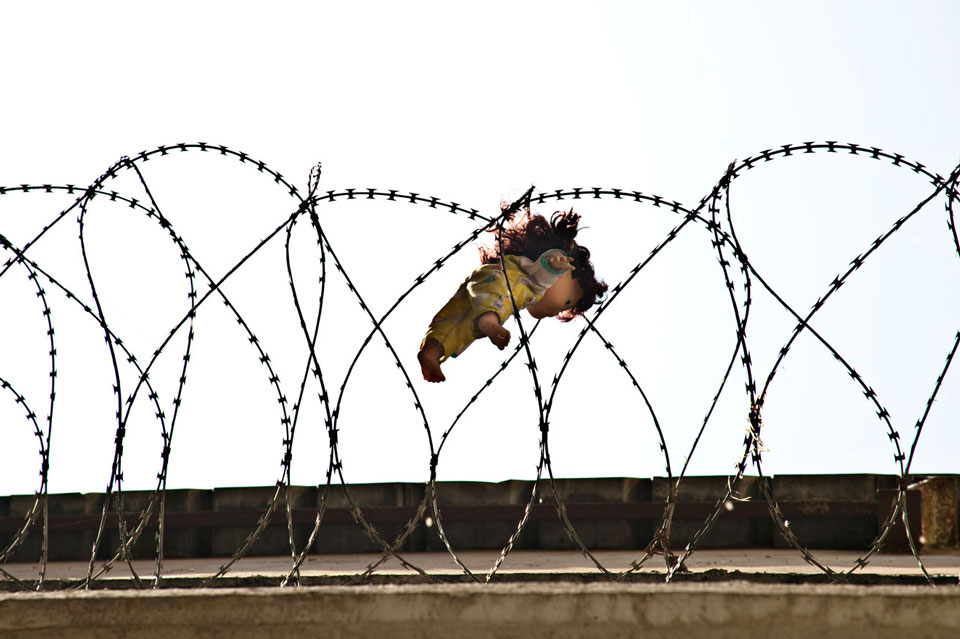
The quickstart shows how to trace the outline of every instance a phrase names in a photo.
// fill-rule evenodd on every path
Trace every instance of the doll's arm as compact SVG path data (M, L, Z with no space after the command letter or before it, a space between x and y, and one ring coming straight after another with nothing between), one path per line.
M531 260L525 257L518 258L519 264L530 280L532 288L537 297L542 295L562 276L567 272L573 270L572 258L568 257L565 252L560 249L549 249L541 254L536 260Z
M575 270L573 263L573 258L566 255L563 251L557 249L544 254L541 259L546 261L546 265L554 272L563 272Z

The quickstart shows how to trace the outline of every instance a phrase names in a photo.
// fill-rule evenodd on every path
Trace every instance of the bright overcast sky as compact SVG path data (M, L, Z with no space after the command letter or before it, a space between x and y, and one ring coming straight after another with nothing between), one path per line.
M375 187L433 195L490 213L534 183L540 191L601 185L658 194L694 208L732 161L792 142L840 140L897 152L946 177L960 159L960 5L954 2L492 2L474 10L455 3L212 2L16 3L5 6L0 42L4 71L0 94L0 185L90 183L120 157L166 144L203 141L247 152L303 188L311 165L323 162L321 190ZM931 192L930 184L911 172L861 158L815 156L763 165L736 182L731 195L738 235L755 266L800 310L806 310L850 260ZM818 325L880 393L907 445L960 324L960 267L939 198L922 211L837 297ZM707 233L695 227L642 275L599 327L618 348L651 396L677 472L732 353L733 320ZM196 349L171 463L170 486L265 485L278 479L282 436L273 393L231 317L212 308L198 318ZM765 472L896 472L888 437L859 390L818 344L802 338L773 385L768 401ZM280 187L238 163L212 155L146 163L143 172L165 213L211 273L221 274L297 206ZM594 342L577 356L552 420L554 472L561 476L647 476L663 474L663 460L645 409L613 360ZM147 357L186 310L182 265L160 234L119 207L99 206L90 211L89 249L117 329ZM97 327L52 293L61 365L51 453L51 491L103 490L113 454L112 375ZM410 206L345 203L323 209L328 237L373 308L382 313L419 274L474 228L471 221ZM429 454L424 428L382 343L362 359L344 399L340 425L347 481L426 480ZM438 466L440 479L502 479L533 476L539 431L526 368L518 361L510 377L452 435ZM387 329L422 398L435 440L500 360L494 348L481 343L444 367L450 382L429 387L419 381L415 352L429 319L477 263L469 246L402 307ZM281 244L237 273L231 292L283 371L287 397L295 397L304 362L303 338L292 318ZM49 365L35 297L21 271L0 279L0 376L16 384L44 419ZM602 276L613 285L661 240L677 219L649 206L582 202L584 236ZM747 408L739 365L689 470L701 474L728 473L739 458ZM958 472L960 372L951 370L918 449L915 472ZM36 440L10 394L0 397L4 445L0 495L36 489ZM368 328L350 297L331 283L324 361L334 388ZM10 194L0 198L0 231L22 245L72 200ZM146 403L124 459L127 489L152 487L159 457L158 430ZM757 299L749 337L758 375L765 375L794 322L766 300ZM320 483L326 468L326 437L316 406L304 413L293 462L295 483ZM35 253L78 292L89 293L76 240L75 215ZM582 324L541 326L542 378L548 380ZM303 281L315 281L316 253L302 224ZM170 348L170 371L183 352ZM113 188L137 190L128 177Z

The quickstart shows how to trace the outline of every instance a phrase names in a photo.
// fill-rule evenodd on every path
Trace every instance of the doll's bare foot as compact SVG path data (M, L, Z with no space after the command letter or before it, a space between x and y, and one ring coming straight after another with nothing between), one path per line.
M489 311L480 316L477 320L477 326L478 330L489 338L501 351L508 345L511 336L510 332L501 325L499 317L495 312Z
M421 365L423 378L429 382L441 382L445 381L445 377L442 372L439 359L443 356L444 352L443 346L437 341L433 339L428 339L418 354L418 359Z

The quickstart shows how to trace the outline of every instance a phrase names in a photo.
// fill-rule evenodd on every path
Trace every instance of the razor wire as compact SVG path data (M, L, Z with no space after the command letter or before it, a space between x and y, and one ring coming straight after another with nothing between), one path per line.
M320 192L320 165L311 170L305 194L264 162L223 146L203 143L168 145L120 159L87 187L54 184L0 186L0 195L60 193L76 197L35 236L21 246L0 233L0 243L6 255L0 278L22 271L36 289L49 342L50 392L44 429L26 397L0 374L0 392L21 406L39 445L41 482L23 523L0 553L0 575L26 589L43 589L48 561L48 483L57 376L54 308L44 287L50 286L83 311L103 333L112 366L116 425L111 469L85 579L77 587L88 587L120 561L127 564L134 586L159 588L162 584L167 474L194 341L197 312L210 297L218 297L245 333L279 405L283 432L281 474L257 524L227 561L203 585L226 574L263 533L279 507L285 511L292 569L279 585L299 584L301 567L321 533L331 487L338 481L355 520L381 554L353 579L365 581L390 558L427 578L432 576L403 556L401 547L429 514L445 549L467 577L478 582L491 582L525 528L544 484L550 486L558 519L569 538L599 572L617 581L641 569L654 555L664 556L667 582L674 578L731 501L746 500L737 491L749 465L759 476L759 491L780 534L808 562L836 581L866 566L899 519L903 522L910 547L929 583L933 583L920 558L905 508L910 467L924 426L960 344L958 332L908 446L901 444L901 436L876 392L833 344L810 324L835 293L890 238L935 198L944 197L948 228L959 258L960 246L954 212L960 165L944 178L921 164L874 147L830 141L783 145L732 163L696 207L631 189L591 187L536 193L532 189L494 217L450 200L392 189L352 188ZM589 315L548 386L541 385L531 343L540 321L528 329L517 312L514 316L520 332L518 343L434 442L433 432L418 391L383 325L411 293L485 232L500 229L512 213L535 204L583 199L617 200L664 209L677 217L677 223ZM869 548L845 571L830 569L805 547L790 528L763 472L762 413L768 390L797 339L806 332L832 355L874 407L892 447L898 470L897 495ZM744 174L774 160L820 153L849 155L887 161L929 180L931 191L851 261L807 312L796 311L750 262L736 234L731 197L732 184ZM578 349L587 338L597 339L640 396L656 431L669 487L661 520L650 542L624 571L609 570L587 547L570 518L550 458L550 418L559 385ZM698 227L710 235L736 328L730 340L728 362L681 470L674 476L661 420L630 366L596 323L646 266L687 229ZM470 570L459 556L444 527L437 482L437 467L442 449L462 417L518 358L525 361L538 411L539 455L535 477L520 520L485 576ZM429 477L416 511L393 540L386 539L367 518L344 477L338 437L343 399L355 370L366 349L376 338L382 341L399 372L425 430L430 451ZM162 211L141 168L145 163L186 152L210 153L241 162L283 189L293 202L285 218L219 278L210 275ZM107 320L87 256L84 222L96 198L122 203L160 227L170 238L184 264L189 305L144 366ZM323 226L320 214L327 203L376 200L449 211L478 225L416 278L382 315L375 314L346 270ZM224 283L267 245L283 238L288 287L306 348L295 402L289 407L284 387L256 333L224 290ZM742 453L712 511L678 555L670 546L670 533L678 495L692 458L739 361L744 372L749 409ZM317 396L328 441L326 481L320 485L315 520L305 543L298 548L294 534L290 472L295 434L311 377L321 389ZM330 261L371 325L334 396L323 377L324 355L317 347ZM123 498L124 440L132 409L142 394L152 403L161 432L160 472L150 497L128 529ZM76 213L90 305L31 257L31 249L71 213ZM769 371L756 371L750 355L747 329L756 284L797 322ZM320 273L315 323L309 327L290 256L293 227L308 222L316 235ZM186 326L181 369L169 419L149 376L157 360ZM42 540L37 580L19 580L2 567L40 521ZM156 562L152 579L139 576L132 563L132 548L152 523L156 526ZM129 170L144 193L140 198L111 189L111 182ZM118 546L97 566L111 513L117 520ZM139 379L124 398L120 365L131 365ZM743 298L738 301L735 287L742 282Z

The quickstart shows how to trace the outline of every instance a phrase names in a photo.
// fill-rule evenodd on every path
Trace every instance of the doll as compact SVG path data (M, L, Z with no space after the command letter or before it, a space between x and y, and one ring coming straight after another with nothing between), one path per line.
M501 264L501 248L507 277L518 311L525 308L533 318L555 317L565 322L585 313L607 291L607 285L596 278L588 249L575 242L580 216L572 210L555 213L549 221L541 215L531 215L528 211L516 222L504 227L493 247L480 249L481 266L462 283L454 295L433 319L423 340L418 355L424 379L429 382L446 381L439 365L449 357L456 357L478 338L486 337L502 351L508 344L512 335L502 325L514 312Z

